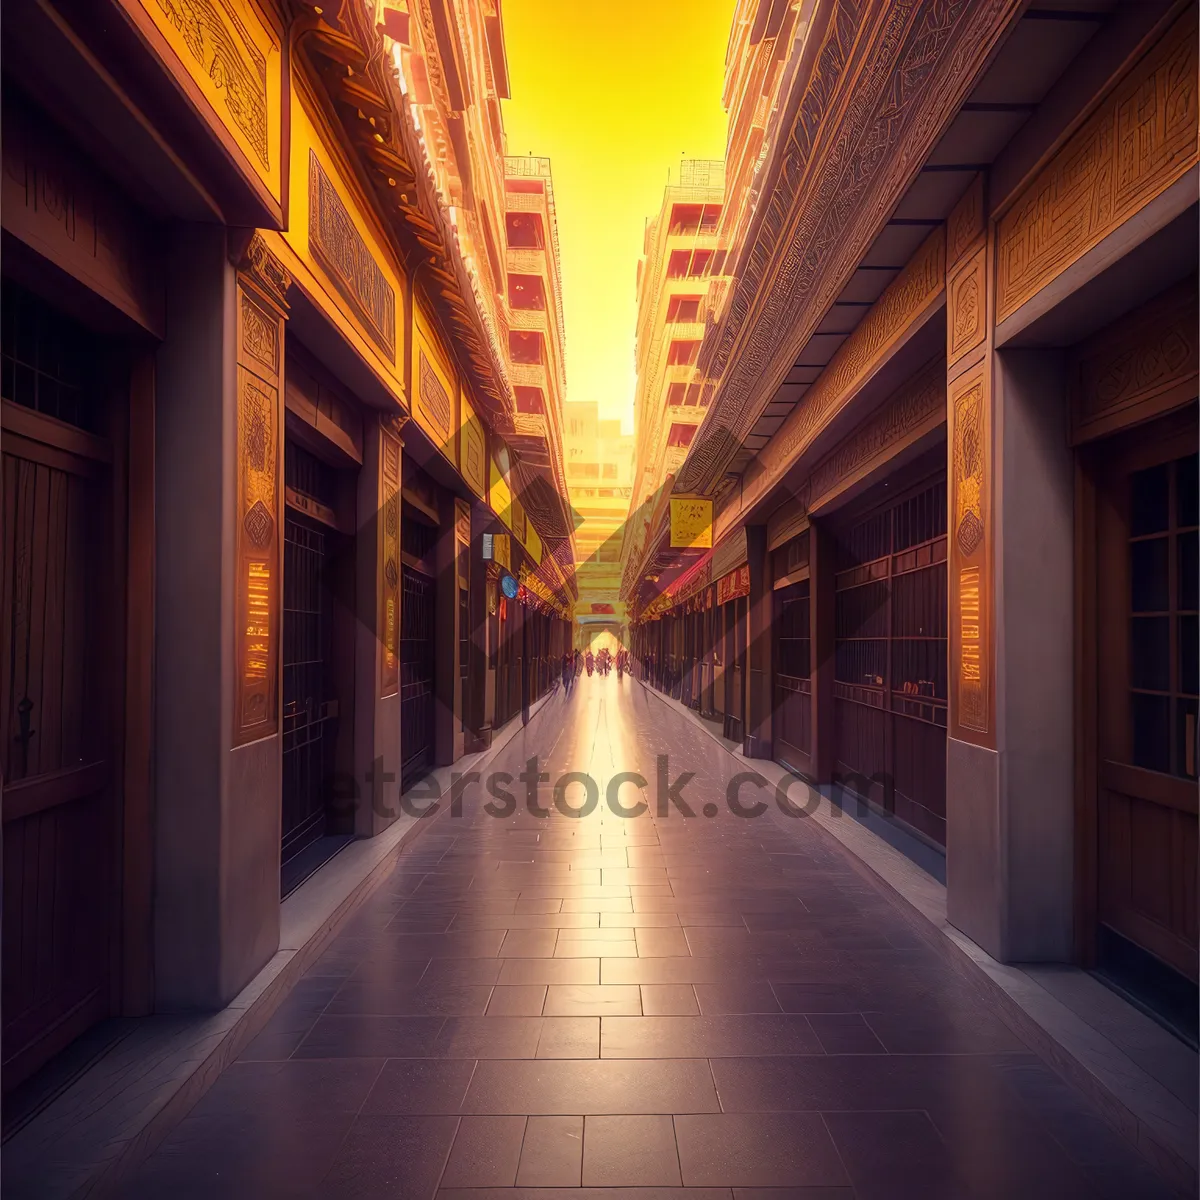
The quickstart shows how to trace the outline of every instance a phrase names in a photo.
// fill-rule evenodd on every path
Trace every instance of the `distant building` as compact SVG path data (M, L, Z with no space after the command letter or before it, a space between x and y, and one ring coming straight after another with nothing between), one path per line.
M706 411L707 397L696 368L704 332L709 290L720 276L726 256L720 245L719 229L724 199L725 168L721 160L683 160L678 183L666 186L660 212L647 223L643 257L638 266L635 414L636 445L630 533L625 554L640 554L641 515L648 516L668 479L682 463Z
M565 454L568 494L576 519L575 542L580 601L590 613L590 604L616 603L619 594L621 549L631 498L633 471L634 437L622 433L620 420L601 420L596 402L573 402L565 405Z

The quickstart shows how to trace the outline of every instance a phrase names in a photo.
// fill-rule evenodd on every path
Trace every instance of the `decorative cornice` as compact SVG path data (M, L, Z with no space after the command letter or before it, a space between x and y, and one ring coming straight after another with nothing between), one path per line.
M253 289L259 297L282 315L286 315L289 309L287 295L292 283L291 275L270 250L259 233L252 229L230 229L228 237L229 259L243 276L243 281Z
M716 335L713 367L722 376L716 396L677 482L679 490L709 494L800 353L980 76L1022 5L1021 0L832 0L825 10L825 25L812 29L812 65L802 86L789 98L780 150L741 259L742 268Z
M442 322L454 333L454 343L490 425L500 432L510 428L513 405L506 371L469 278L447 214L438 198L432 174L379 31L372 26L367 5L359 0L334 0L326 5L313 0L296 0L301 13L294 25L295 46L308 58L352 150L373 185L384 212L408 254L410 269L419 269Z

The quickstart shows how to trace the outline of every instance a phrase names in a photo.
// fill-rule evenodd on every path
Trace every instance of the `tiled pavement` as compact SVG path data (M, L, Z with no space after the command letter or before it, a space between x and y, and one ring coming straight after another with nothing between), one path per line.
M1080 1097L1034 1056L815 823L769 811L756 819L734 816L726 803L726 782L745 766L637 683L583 679L557 727L549 715L517 737L490 767L517 777L532 754L540 759L542 818L526 810L526 784L514 779L515 814L496 818L481 811L487 793L470 788L461 815L436 818L237 1062L230 1067L123 1190L138 1200L214 1198L480 1200L1152 1200L1173 1195ZM596 811L577 819L553 810L554 781L567 771L589 772L601 793ZM672 780L690 770L682 796L696 816L656 815L660 754ZM648 784L623 783L620 803L649 802L651 812L621 818L604 805L607 785L619 771L639 772ZM574 783L565 800L578 806L585 785Z

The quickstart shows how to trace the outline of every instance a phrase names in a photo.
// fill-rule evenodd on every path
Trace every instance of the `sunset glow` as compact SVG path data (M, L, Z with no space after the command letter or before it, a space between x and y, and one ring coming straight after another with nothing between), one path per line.
M722 158L725 149L726 117L720 101L733 8L732 0L619 0L601 7L574 0L506 0L503 10L512 99L503 104L509 154L547 155L552 161L563 271L568 399L599 402L602 416L621 419L632 430L637 267L646 220L658 210L668 175L677 180L681 158Z

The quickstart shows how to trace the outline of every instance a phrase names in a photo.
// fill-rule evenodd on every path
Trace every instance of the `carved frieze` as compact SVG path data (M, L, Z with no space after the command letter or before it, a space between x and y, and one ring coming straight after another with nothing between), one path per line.
M266 23L252 0L120 0L204 120L224 143L234 158L244 158L245 169L266 187L275 202L280 199L285 154L280 140L283 126L283 86L282 47L277 33Z
M985 361L950 384L950 582L951 732L972 741L989 740L991 730L990 537L991 446L987 380L989 366Z
M226 0L153 0L159 10L180 34L195 65L223 95L226 110L234 123L242 132L262 166L269 169L271 154L268 132L266 57L254 43L236 4Z
M450 398L444 385L423 348L418 353L418 370L417 401L423 413L433 425L435 431L439 433L446 439L450 437L452 421Z
M884 405L815 466L808 478L805 490L808 510L817 510L852 483L885 463L914 438L929 432L946 419L946 388L944 366L939 356L898 389Z
M1194 398L1200 360L1196 280L1194 276L1129 316L1121 319L1081 345L1071 355L1069 373L1071 401L1072 440L1076 444L1146 420Z
M997 323L1007 317L1138 210L1182 176L1197 160L1197 39L1195 6L1190 6L1160 41L1119 85L1034 180L999 224L996 293Z
M784 116L786 134L719 331L712 373L723 375L710 417L697 436L690 459L676 484L681 491L708 492L874 239L900 195L967 94L1021 3L1016 0L908 0L904 3L863 0L834 0L810 35L816 40L811 75L798 99L798 111Z
M949 276L947 284L947 361L950 366L983 342L986 334L986 247L981 245L972 256L967 259Z
M357 228L346 205L313 149L309 151L309 244L312 254L350 307L377 348L393 363L396 356L396 297L394 289L379 266L370 248Z
M740 508L748 507L774 486L834 416L887 359L897 345L924 316L942 293L945 279L944 234L940 227L928 237L901 274L890 284L809 389L776 434L758 456L759 472L745 482Z
M461 398L461 422L459 432L459 468L463 477L475 493L482 498L487 495L487 460L484 428L464 392Z
M947 249L946 258L947 266L953 268L983 235L985 227L984 180L982 173L977 173L966 191L947 218L946 227Z

